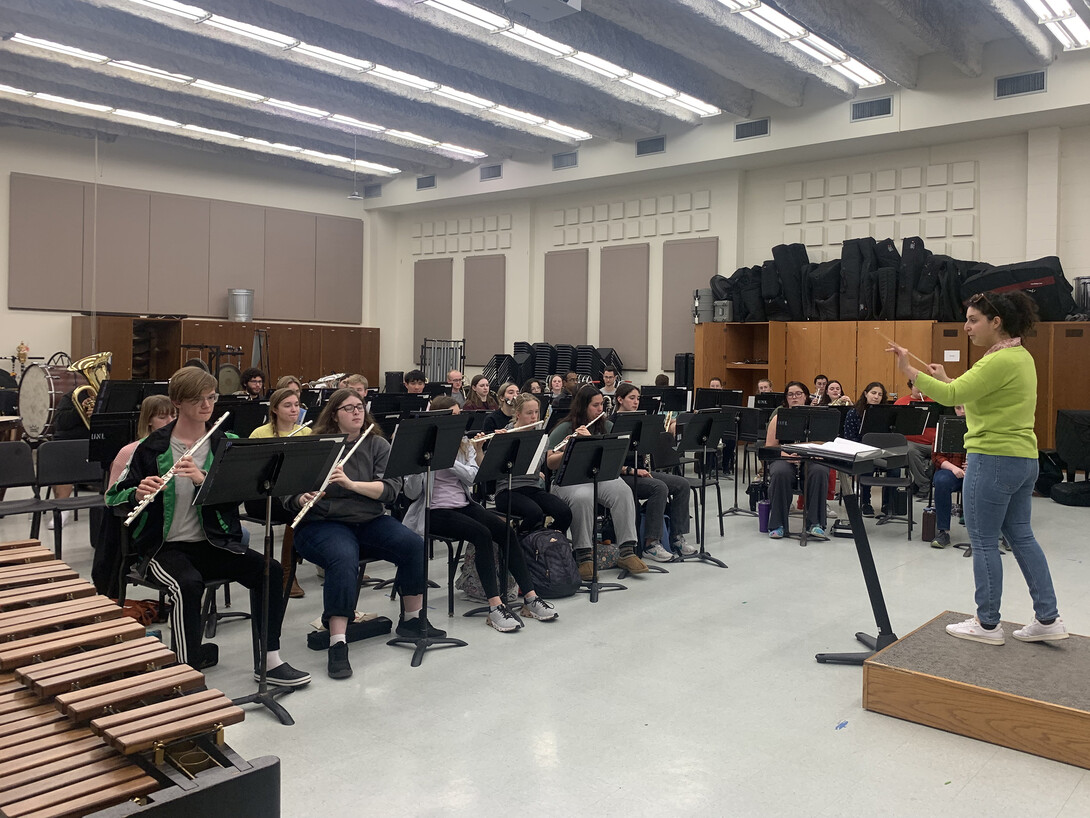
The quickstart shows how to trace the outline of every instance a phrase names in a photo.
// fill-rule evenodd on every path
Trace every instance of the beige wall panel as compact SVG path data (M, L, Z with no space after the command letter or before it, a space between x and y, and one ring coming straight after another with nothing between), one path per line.
M663 242L661 361L664 369L672 370L675 354L693 352L692 292L696 289L708 287L711 277L718 272L719 237L703 238Z
M213 316L228 317L227 289L247 288L255 290L254 318L264 318L265 209L257 206L227 202L212 201L211 208L208 291L209 314Z
M144 314L148 313L150 230L150 193L106 186L85 186L83 308L104 312L121 312Z
M618 353L625 368L629 370L646 370L648 363L648 332L650 247L647 243L604 248L601 252L601 285L599 347L613 347Z
M11 308L23 308L79 311L82 306L84 203L83 185L79 183L13 173L10 178L10 220L8 303Z
M264 318L297 321L315 319L315 300L316 218L314 214L268 208L265 215Z
M419 358L419 352L424 338L451 339L452 327L453 258L416 261L414 269L414 319L412 360L403 363L404 370L414 368Z
M363 224L360 220L319 215L316 220L315 291L315 320L359 324L362 319L363 277Z
M485 366L493 354L506 352L504 332L506 285L506 257L502 255L466 257L464 272L464 315L463 332L466 342L466 364L470 366Z
M587 340L587 310L589 253L588 249L579 249L545 253L544 276L544 342L552 344L584 345Z
M209 255L211 202L206 199L152 193L150 203L150 247L148 309L151 314L179 314L200 316L209 315L208 302Z

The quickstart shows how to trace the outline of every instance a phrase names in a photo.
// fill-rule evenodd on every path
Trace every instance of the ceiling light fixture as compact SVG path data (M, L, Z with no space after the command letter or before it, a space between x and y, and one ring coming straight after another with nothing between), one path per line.
M1060 43L1065 51L1090 47L1090 26L1076 13L1067 0L1023 0L1038 19L1038 23L1045 26Z
M194 78L187 75L174 73L144 65L127 61L111 60L106 65L120 68L150 76L167 81L182 84L189 84L193 82Z
M171 0L128 0L130 2L149 7L156 10L180 16L193 22L198 22L211 15L206 10Z
M101 64L106 62L110 59L103 55L54 42L42 39L30 37L16 32L10 39L15 42L40 48L73 57Z
M300 42L290 49L297 53L305 54L318 60L362 72L368 71L376 67L373 62L362 60L305 43Z
M244 37L287 49L300 44L298 39L256 26L214 14L198 22Z
M511 26L511 21L505 17L486 10L464 0L424 0L424 5L430 6L470 23L484 28L493 33L501 31Z
M362 200L362 197L358 191L357 176L357 139L356 135L353 135L353 182L352 193L346 198L351 201L358 201Z

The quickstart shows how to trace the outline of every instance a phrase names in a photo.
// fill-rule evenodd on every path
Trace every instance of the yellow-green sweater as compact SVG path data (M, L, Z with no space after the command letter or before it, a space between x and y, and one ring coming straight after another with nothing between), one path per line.
M1037 381L1035 365L1031 354L1021 345L998 350L982 358L964 374L949 383L942 383L921 370L916 382L919 391L945 406L964 404L966 411L967 431L965 437L966 452L1037 459L1038 451L1034 428L1037 393Z

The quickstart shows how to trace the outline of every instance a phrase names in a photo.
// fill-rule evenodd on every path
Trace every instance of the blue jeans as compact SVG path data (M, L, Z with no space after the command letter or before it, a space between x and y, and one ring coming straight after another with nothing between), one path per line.
M1030 524L1032 491L1038 475L1038 461L1034 459L968 453L962 496L966 523L972 547L978 621L986 625L999 624L1003 572L997 541L1001 532L1005 537L1026 580L1037 620L1048 620L1058 617L1056 597L1046 558L1034 536Z
M425 552L423 539L390 516L382 516L365 523L347 523L332 521L315 521L304 524L295 532L294 547L300 556L325 569L323 622L333 615L353 618L358 594L359 561L364 558L389 561L397 566L395 585L404 596L422 594L425 587Z
M935 471L932 480L934 487L934 502L936 514L936 530L947 531L951 530L952 497L954 493L962 488L962 479L956 477L953 472L940 468Z

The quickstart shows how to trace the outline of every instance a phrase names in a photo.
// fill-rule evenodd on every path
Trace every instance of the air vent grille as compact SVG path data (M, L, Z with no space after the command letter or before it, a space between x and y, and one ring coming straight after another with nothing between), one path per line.
M436 187L436 176L434 175L417 177L416 184L416 189L421 190L432 189Z
M763 118L763 119L741 122L735 124L735 140L738 141L766 136L770 134L770 118Z
M553 169L555 170L578 167L578 151L558 153L553 155Z
M380 198L382 194L382 186L379 182L374 184L364 185L363 190L363 195L364 199Z
M659 136L636 141L636 157L661 153L665 153L665 136Z
M502 164L492 164L479 167L480 177L480 181L487 181L502 178Z
M875 118L879 118L892 116L893 110L893 101L891 96L852 102L851 107L851 121L855 122Z
M995 95L997 99L1007 97L1046 92L1046 74L1044 70L996 78L995 85Z

